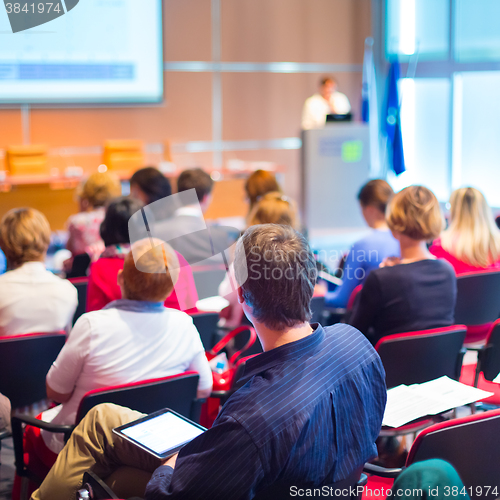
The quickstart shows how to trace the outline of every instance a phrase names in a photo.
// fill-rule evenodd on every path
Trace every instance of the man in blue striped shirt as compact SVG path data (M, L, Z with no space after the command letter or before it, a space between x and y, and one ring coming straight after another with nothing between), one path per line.
M335 484L354 485L362 465L376 454L375 440L379 434L386 400L385 374L380 359L365 337L352 327L343 324L325 328L317 324L309 325L311 314L309 306L316 278L315 261L304 238L289 227L274 225L259 225L248 229L236 247L235 271L239 298L246 315L255 326L265 352L247 362L245 373L246 384L230 397L210 429L183 447L181 451L162 465L142 450L112 434L111 429L140 417L139 413L110 405L101 405L90 412L77 428L41 487L32 499L70 498L81 482L83 472L91 467L107 476L121 464L152 472L145 493L145 500L182 499L227 499L274 498L299 492L298 488L317 487ZM115 484L115 488L130 495L131 489ZM237 262L245 262L245 273ZM136 479L129 472L128 477L137 483Z

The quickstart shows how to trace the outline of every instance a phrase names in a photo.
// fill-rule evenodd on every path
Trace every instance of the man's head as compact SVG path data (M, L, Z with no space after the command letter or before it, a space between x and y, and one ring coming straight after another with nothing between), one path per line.
M329 100L334 92L335 92L337 88L337 84L336 80L332 77L323 77L320 81L320 93L325 100Z
M141 301L162 302L171 294L179 275L179 261L173 249L167 244L157 239L146 239L136 242L125 259L123 270L118 273L118 283L122 291L122 298Z
M186 169L180 174L177 183L177 191L180 193L191 189L195 189L198 200L203 209L208 207L213 186L213 181L209 174L200 168Z
M316 264L312 253L304 237L289 226L267 224L249 227L237 244L235 258L235 278L240 287L240 297L243 301L243 308L251 321L260 323L275 331L282 331L308 322L311 317L310 303L313 293L317 275ZM248 270L248 276L246 280L239 264L246 265Z
M5 214L0 223L0 247L5 254L8 263L8 267L12 269L18 267L27 262L34 261L44 261L50 242L51 233L49 224L45 216L37 210L30 208L21 208L11 210Z

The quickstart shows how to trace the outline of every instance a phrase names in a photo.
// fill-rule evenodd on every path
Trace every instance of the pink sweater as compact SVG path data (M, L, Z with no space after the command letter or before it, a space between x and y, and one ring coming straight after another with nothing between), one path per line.
M456 276L466 273L483 271L484 270L500 270L500 260L485 267L477 267L465 262L458 259L454 255L443 248L440 239L434 241L429 250L431 254L438 258L446 260L452 265L455 270Z

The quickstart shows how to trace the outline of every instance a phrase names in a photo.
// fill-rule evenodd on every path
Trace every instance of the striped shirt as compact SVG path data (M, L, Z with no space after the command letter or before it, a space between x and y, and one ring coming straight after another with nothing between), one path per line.
M309 336L263 353L247 362L244 376L249 381L229 399L221 411L212 428L185 446L179 454L174 470L165 465L155 471L146 491L146 500L155 500L185 498L194 499L251 499L260 491L277 482L321 486L342 480L376 454L375 440L379 434L386 401L385 374L379 356L361 333L348 325L339 324L329 327L315 326L315 331Z

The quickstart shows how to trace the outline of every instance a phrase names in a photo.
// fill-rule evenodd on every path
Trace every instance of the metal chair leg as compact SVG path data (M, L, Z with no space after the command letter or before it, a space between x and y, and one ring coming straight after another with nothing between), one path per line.
M29 500L28 494L29 488L29 479L26 477L22 477L21 480L20 496L20 500Z

